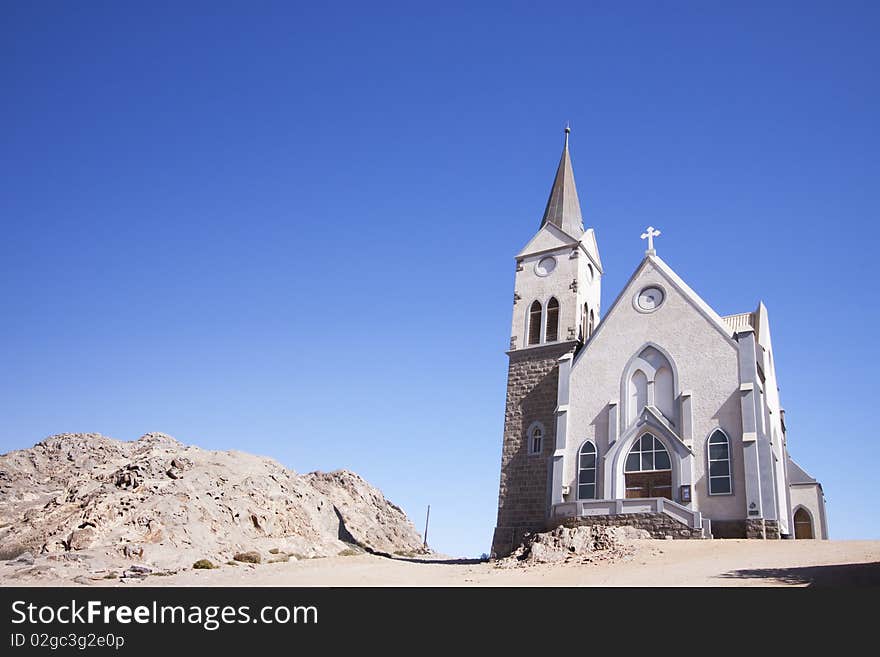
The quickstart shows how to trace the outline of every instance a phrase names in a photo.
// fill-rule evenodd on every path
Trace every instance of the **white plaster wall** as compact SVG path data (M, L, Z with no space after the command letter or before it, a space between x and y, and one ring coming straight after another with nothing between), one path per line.
M621 377L627 362L649 342L655 343L668 353L678 374L676 404L680 404L680 391L692 391L693 427L695 466L693 508L714 519L741 519L746 517L740 396L736 345L719 331L649 261L610 310L592 339L576 358L572 369L568 434L563 482L571 487L571 500L576 499L576 452L585 439L593 439L599 451L599 489L604 485L603 457L608 451L608 401L617 400L621 422L619 436L627 429L620 396ZM730 436L733 472L733 495L708 496L706 475L707 463L706 444L710 433L719 426ZM667 294L663 303L654 313L640 313L632 305L633 296L650 283L661 286Z
M594 332L601 318L601 275L598 268L584 251L580 250L577 264L579 281L577 299L579 312L578 321L580 323L585 302L595 314ZM589 271L592 267L592 275Z
M789 525L789 510L787 506L786 489L788 485L786 469L784 465L786 461L786 450L781 412L781 404L773 354L768 313L766 308L762 302L755 312L758 326L757 339L757 353L759 364L765 376L763 384L764 417L768 435L771 437L772 451L775 456L777 509L780 532L787 534L794 531Z
M554 296L560 304L559 342L577 338L581 320L583 304L587 302L595 309L598 319L601 276L596 266L591 282L587 266L590 260L576 242L560 240L552 229L545 227L540 230L527 249L517 257L522 268L516 272L514 289L521 299L514 304L511 329L511 336L516 338L516 350L528 348L528 315L531 304L536 300L541 302L544 315L541 334L542 344L544 344L546 319L546 305ZM535 270L537 263L549 254L556 259L556 268L548 276L539 276ZM571 285L574 280L578 280L577 291L572 290ZM569 338L569 328L574 329L574 338ZM577 252L577 257L571 257L573 252Z
M817 538L828 539L827 533L824 531L825 523L824 515L825 507L821 490L817 484L803 484L799 485L793 485L790 487L792 515L799 505L806 508L812 517L814 536ZM794 528L792 527L792 536L794 533Z

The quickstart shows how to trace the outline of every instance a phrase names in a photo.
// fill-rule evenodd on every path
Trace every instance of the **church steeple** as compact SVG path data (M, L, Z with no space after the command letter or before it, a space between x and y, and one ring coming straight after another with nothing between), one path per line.
M542 221L541 226L550 223L574 238L579 238L584 232L583 221L572 168L568 144L569 140L570 128L566 125L564 147Z

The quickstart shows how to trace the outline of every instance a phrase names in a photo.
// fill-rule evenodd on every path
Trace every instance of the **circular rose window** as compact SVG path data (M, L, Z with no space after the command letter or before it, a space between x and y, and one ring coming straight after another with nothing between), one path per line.
M661 305L664 299L664 293L662 289L651 286L643 289L638 295L636 299L636 303L638 308L643 311L648 312L655 310Z
M556 260L552 256L548 256L541 259L537 264L535 268L535 271L538 276L547 276L556 268Z

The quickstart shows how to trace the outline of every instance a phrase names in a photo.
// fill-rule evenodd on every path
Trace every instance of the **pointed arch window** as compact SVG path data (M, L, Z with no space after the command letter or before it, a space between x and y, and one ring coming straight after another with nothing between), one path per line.
M588 332L587 330L588 337L592 335L594 331L595 325L595 314L592 308L589 312Z
M545 342L554 342L558 340L559 312L559 303L555 298L551 298L547 305L547 319L545 337Z
M578 484L577 499L582 500L595 499L596 495L596 460L597 454L595 446L591 441L586 441L581 448L579 452L578 473Z
M638 419L646 405L650 405L669 422L672 427L680 426L679 386L672 360L652 345L647 345L631 359L624 370L621 379L621 398L623 402L622 414L628 426Z
M538 455L542 453L543 449L544 426L536 422L530 428L528 434L528 451L529 455Z
M634 442L624 464L625 490L625 498L660 498L673 499L671 462L669 454L662 442L650 433L645 433Z
M730 449L728 437L720 429L714 431L708 440L708 478L710 495L717 495L732 494L732 489L730 459Z
M536 300L530 306L528 321L528 344L532 345L540 343L541 328L542 306L540 302Z
M671 470L670 457L664 445L651 434L645 434L640 438L636 440L627 457L624 472L629 473Z

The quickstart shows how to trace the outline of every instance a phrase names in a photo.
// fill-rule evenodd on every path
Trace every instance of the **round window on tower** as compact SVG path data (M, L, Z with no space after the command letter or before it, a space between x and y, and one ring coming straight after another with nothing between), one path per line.
M535 273L539 276L547 276L553 272L556 267L556 259L551 256L547 256L540 259L535 268Z
M652 312L661 306L665 297L664 291L658 286L649 286L641 290L636 296L634 300L634 307L641 312Z

